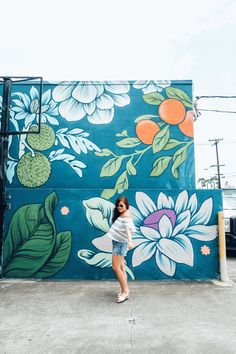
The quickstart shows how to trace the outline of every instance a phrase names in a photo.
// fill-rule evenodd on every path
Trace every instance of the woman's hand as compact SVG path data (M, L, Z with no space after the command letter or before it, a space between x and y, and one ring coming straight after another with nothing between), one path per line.
M132 241L128 241L128 248L129 250L133 248L134 246Z

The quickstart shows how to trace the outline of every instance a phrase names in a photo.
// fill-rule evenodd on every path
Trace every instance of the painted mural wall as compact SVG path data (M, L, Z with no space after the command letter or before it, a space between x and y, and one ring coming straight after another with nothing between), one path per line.
M3 277L18 277L80 279L110 279L114 277L111 267L111 242L105 235L110 225L115 201L119 195L126 195L129 199L136 228L134 239L134 249L130 250L126 259L127 272L132 279L205 279L219 277L218 257L217 211L222 210L221 195L219 191L195 191L192 95L192 81L146 81L124 82L75 82L45 83L42 101L42 122L40 134L15 136L10 137L8 169L8 191L12 196L12 208L6 214L3 256ZM38 122L39 94L36 84L13 85L11 108L11 130L36 130Z

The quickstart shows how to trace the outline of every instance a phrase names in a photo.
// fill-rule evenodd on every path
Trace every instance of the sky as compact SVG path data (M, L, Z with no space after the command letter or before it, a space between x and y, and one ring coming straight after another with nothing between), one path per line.
M1 0L1 14L0 29L1 33L0 56L0 75L19 76L42 76L46 80L142 80L193 80L193 96L236 96L236 48L235 44L236 24L236 2L232 0L200 0L196 1L182 0L144 0L40 0ZM220 163L226 165L220 168L225 177L222 181L223 187L226 180L231 185L236 187L236 161L234 154L236 147L236 114L231 114L199 111L201 114L195 122L195 142L196 172L197 180L201 177L208 178L213 176L216 172L212 165L216 164L215 146L208 139L222 138L218 146ZM236 99L199 98L198 109L236 110Z

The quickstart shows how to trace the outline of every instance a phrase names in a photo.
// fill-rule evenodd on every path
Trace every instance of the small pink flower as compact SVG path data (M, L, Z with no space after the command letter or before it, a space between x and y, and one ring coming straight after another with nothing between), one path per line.
M61 208L61 214L63 215L67 215L70 211L68 207L66 206L65 206Z
M202 255L206 255L206 256L210 254L211 251L209 247L205 245L201 247L201 251Z

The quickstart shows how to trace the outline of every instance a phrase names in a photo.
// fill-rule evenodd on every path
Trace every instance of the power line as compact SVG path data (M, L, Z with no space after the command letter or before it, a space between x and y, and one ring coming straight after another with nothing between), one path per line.
M212 112L223 113L227 113L236 114L236 111L229 111L219 110L209 109L205 109L197 108L197 111L203 111Z

